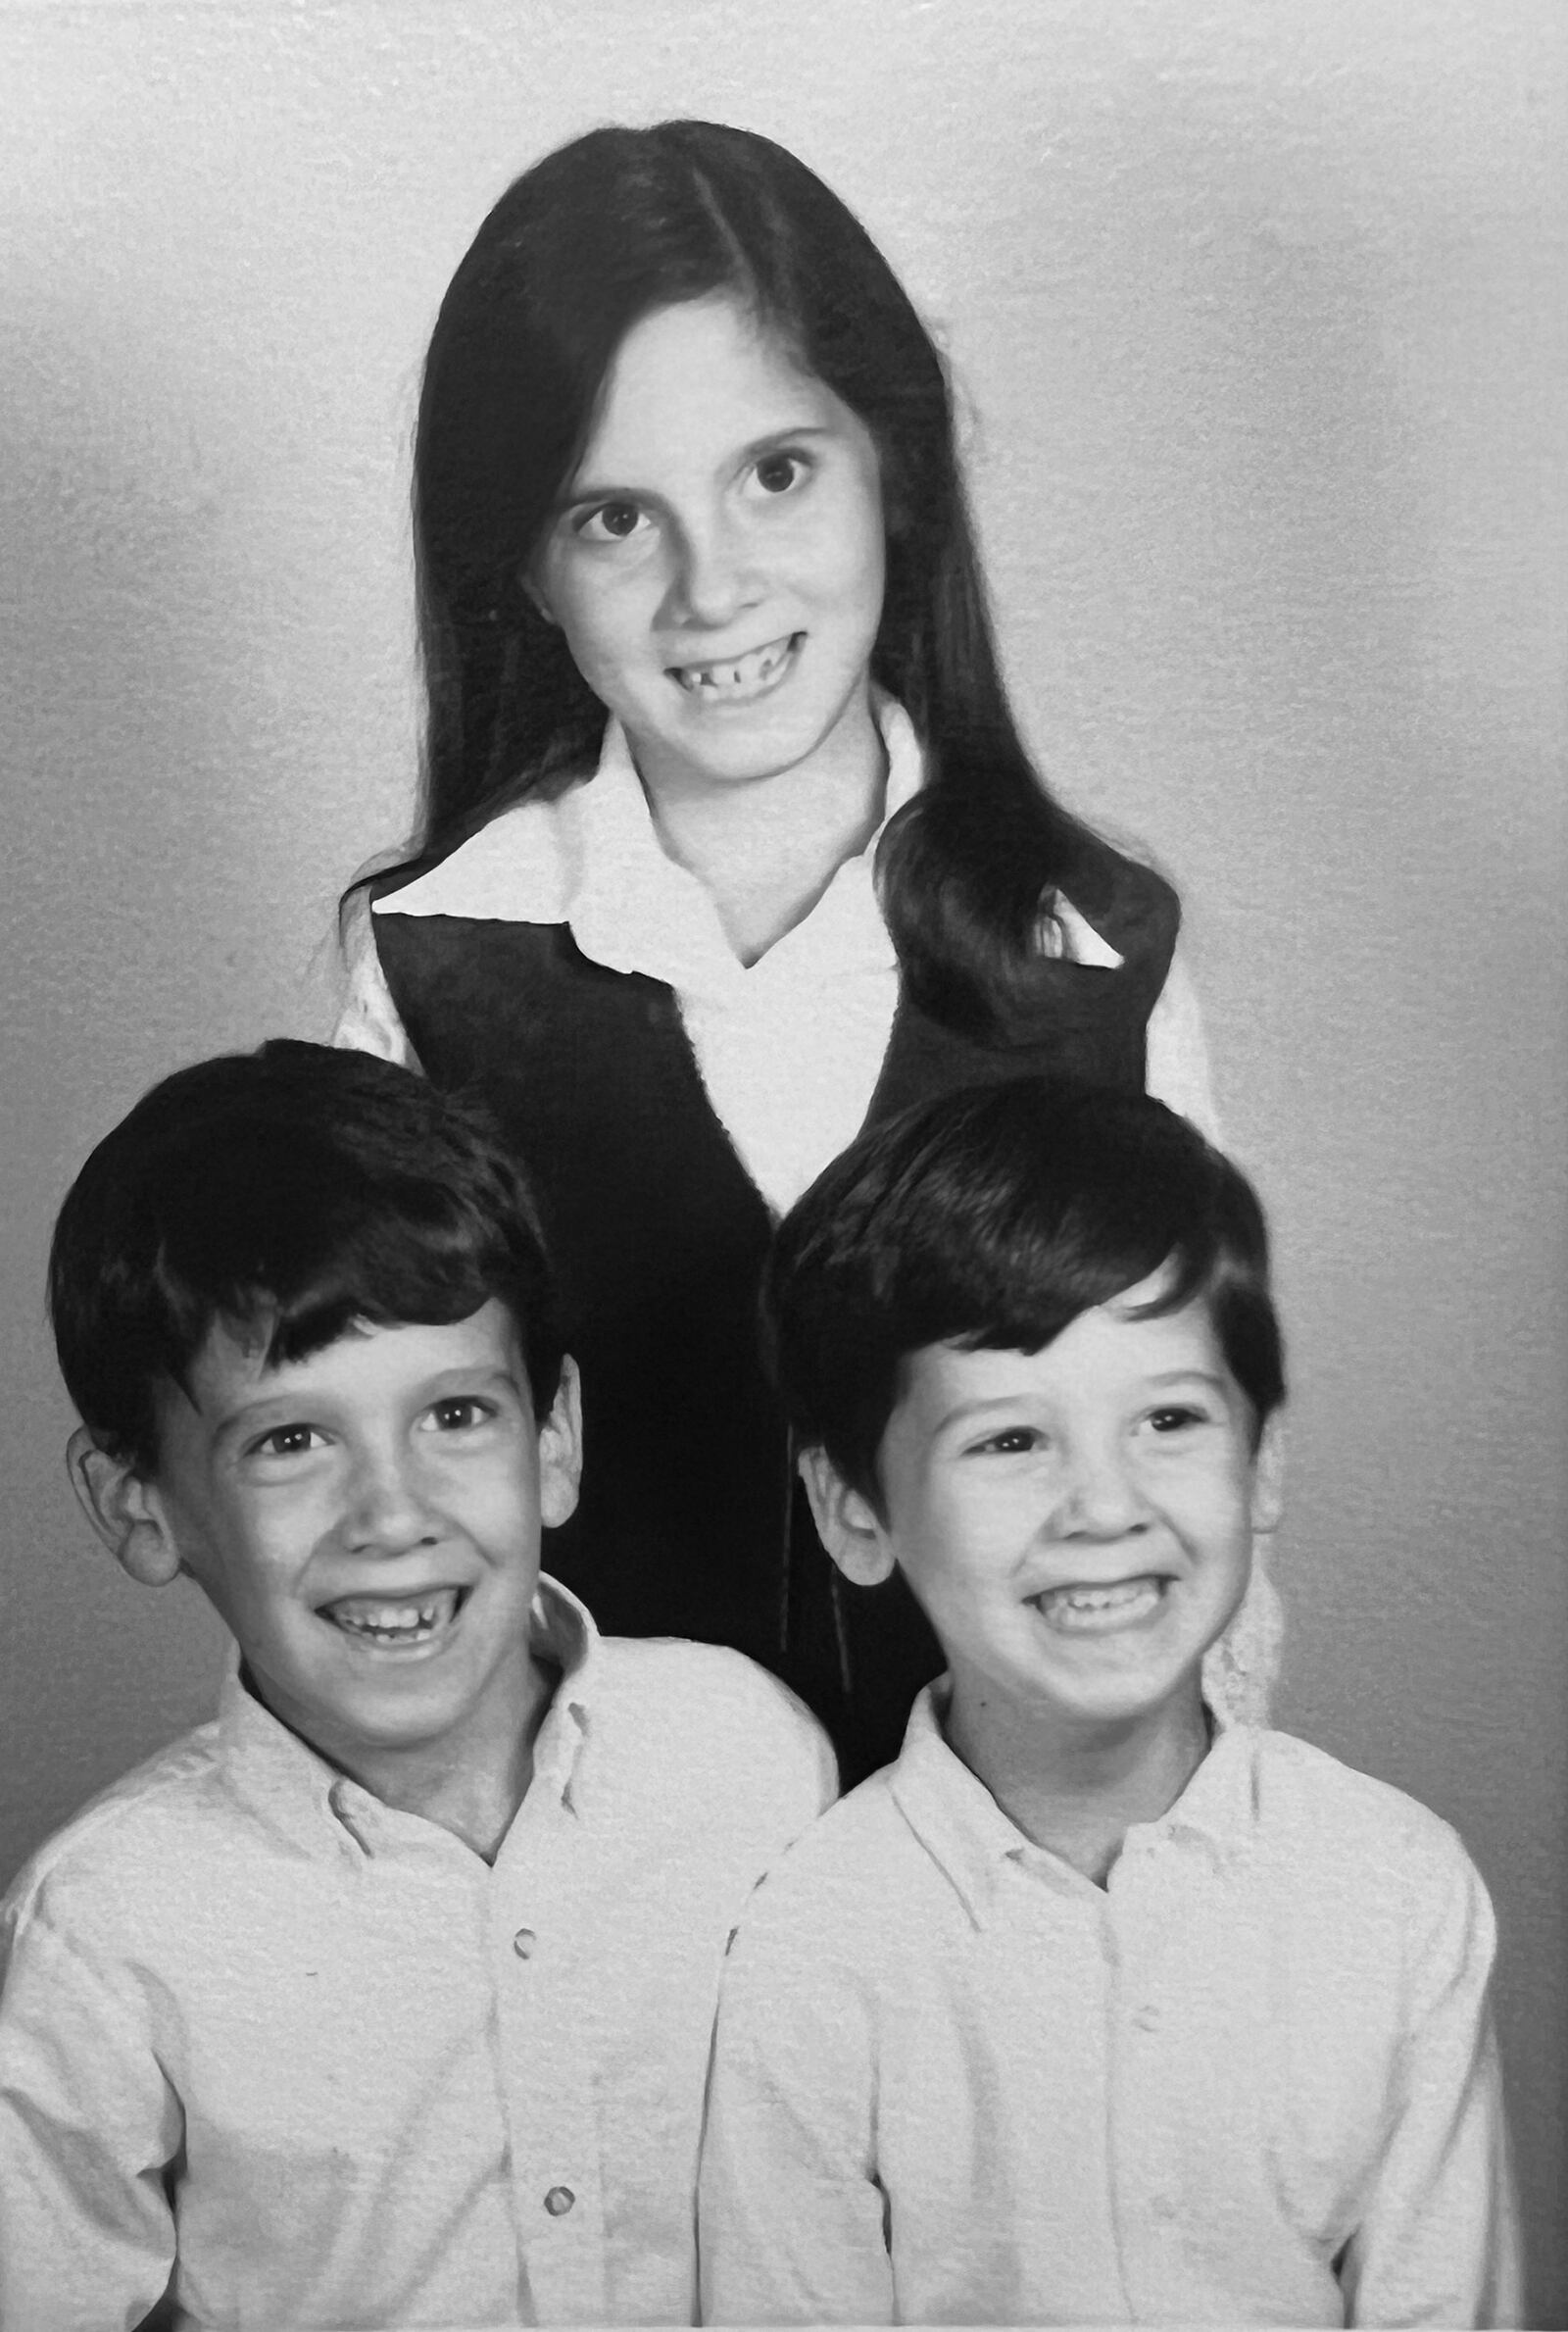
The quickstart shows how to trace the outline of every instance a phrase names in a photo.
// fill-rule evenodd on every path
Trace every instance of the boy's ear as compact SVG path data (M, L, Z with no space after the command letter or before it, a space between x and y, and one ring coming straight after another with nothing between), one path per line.
M72 1433L67 1450L67 1467L74 1492L93 1529L130 1577L147 1586L165 1586L179 1575L183 1564L157 1491L126 1463L100 1449L84 1425Z
M552 1408L539 1428L539 1498L541 1522L549 1528L564 1522L576 1508L582 1461L580 1380L575 1362L568 1356L563 1359L559 1387Z
M891 1575L896 1563L886 1533L868 1500L845 1482L825 1451L818 1447L802 1451L797 1464L806 1489L816 1527L828 1554L847 1578L859 1585L876 1585Z
M1278 1527L1282 1516L1285 1451L1285 1434L1282 1414L1276 1410L1265 1422L1254 1461L1251 1500L1251 1528L1256 1535L1268 1535Z

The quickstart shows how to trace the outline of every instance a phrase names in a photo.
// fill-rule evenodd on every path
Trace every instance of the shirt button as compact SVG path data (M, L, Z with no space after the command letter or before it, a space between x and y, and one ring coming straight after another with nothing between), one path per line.
M551 2187L544 2197L544 2207L547 2212L554 2217L560 2217L571 2209L576 2199L572 2190L563 2185Z
M534 1951L537 1939L535 1931L527 1927L522 1927L514 1935L513 1948L517 1958L525 1960L531 1957Z
M1151 2033L1158 2029L1161 2019L1159 2008L1152 2004L1145 2004L1136 2010L1133 2017L1134 2026L1142 2032Z

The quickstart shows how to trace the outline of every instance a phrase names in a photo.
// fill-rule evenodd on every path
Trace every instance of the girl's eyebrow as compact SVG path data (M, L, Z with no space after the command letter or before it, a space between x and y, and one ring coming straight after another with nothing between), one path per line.
M736 467L745 467L772 452L805 440L830 438L838 433L832 422L802 422L773 430L740 447L733 458ZM578 508L624 499L661 500L659 492L631 485L590 482L573 485L553 508L558 516Z

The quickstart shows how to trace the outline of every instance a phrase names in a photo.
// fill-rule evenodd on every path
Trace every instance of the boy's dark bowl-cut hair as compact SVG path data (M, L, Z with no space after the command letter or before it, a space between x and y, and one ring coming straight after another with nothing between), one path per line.
M844 1479L881 1509L876 1460L908 1355L931 1344L1038 1352L1077 1317L1168 1266L1170 1283L1147 1314L1170 1313L1196 1296L1206 1301L1225 1363L1252 1409L1254 1436L1285 1395L1282 1339L1269 1289L1267 1233L1261 1207L1248 1180L1186 1120L1148 1096L1115 1093L1064 1079L1027 1078L961 1091L913 1108L865 1133L823 1172L781 1222L763 1288L764 1331L780 1391L800 1443L823 1448Z
M515 1320L536 1415L545 1415L559 1387L563 1351L553 1280L532 1199L521 1173L482 1116L411 1071L362 1053L277 1039L253 1054L219 1057L179 1070L153 1087L92 1153L63 1204L50 1252L49 1304L63 1375L80 1415L100 1446L147 1475L156 1470L158 1394L171 1382L188 1390L187 1372L216 1321L263 1339L269 1365L302 1359L357 1324L449 1324L496 1298Z

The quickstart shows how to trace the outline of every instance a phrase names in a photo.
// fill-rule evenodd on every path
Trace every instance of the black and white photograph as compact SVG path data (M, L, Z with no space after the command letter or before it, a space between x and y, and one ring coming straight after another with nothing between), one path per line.
M523 2326L1568 2327L1568 7L1555 0L0 0L0 2332L510 2332Z

